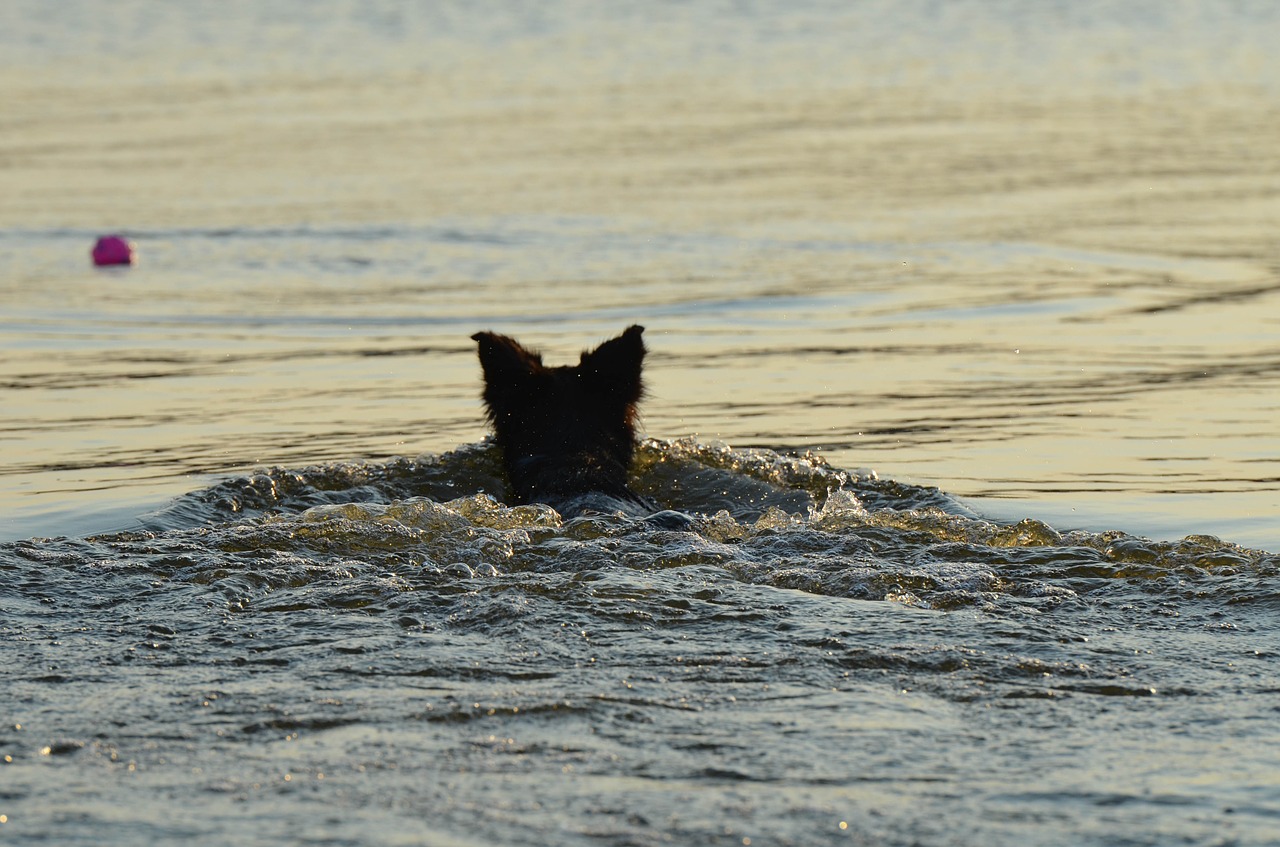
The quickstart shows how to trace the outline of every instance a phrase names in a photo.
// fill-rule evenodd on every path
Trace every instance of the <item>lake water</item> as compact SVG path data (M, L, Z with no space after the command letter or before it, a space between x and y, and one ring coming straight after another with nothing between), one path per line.
M1280 7L1265 3L588 3L16 2L0 5L0 386L0 658L0 834L7 843L606 844L1269 844L1280 840L1278 672L1280 324ZM473 331L505 331L562 363L632 323L644 324L649 353L637 487L669 506L704 515L687 533L609 517L567 523L545 507L509 508L482 416ZM137 266L95 270L87 254L97 235L119 231L138 245Z

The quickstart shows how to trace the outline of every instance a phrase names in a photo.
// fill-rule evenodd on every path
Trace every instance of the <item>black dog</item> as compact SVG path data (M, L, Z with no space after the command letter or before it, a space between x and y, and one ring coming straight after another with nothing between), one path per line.
M643 394L641 371L646 349L641 338L643 327L634 324L620 335L583 354L576 366L545 367L539 353L527 349L509 337L488 332L474 334L485 379L483 397L514 496L517 503L546 503L568 518L589 512L622 513L637 517L650 515L661 507L629 490L626 477L634 455L637 405Z

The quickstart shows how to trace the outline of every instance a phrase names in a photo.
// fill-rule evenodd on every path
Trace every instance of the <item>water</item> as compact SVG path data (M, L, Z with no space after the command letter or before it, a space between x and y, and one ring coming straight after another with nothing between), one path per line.
M159 843L214 836L246 843L951 843L1267 843L1275 834L1273 670L1279 640L1270 624L1280 583L1280 559L1201 537L1166 544L1120 535L1060 534L1035 520L1005 527L960 515L938 491L845 474L817 461L682 442L648 442L641 452L638 485L711 515L690 532L664 531L618 517L562 522L547 506L504 508L474 488L500 488L495 451L472 447L432 460L326 466L258 474L193 493L150 519L154 531L78 540L20 541L5 548L9 698L18 720L4 731L6 804L20 841ZM213 526L177 528L201 515Z
M1276 9L1269 4L842 4L426 6L340 2L219 5L81 2L0 7L0 303L0 445L0 629L7 684L0 701L0 832L12 843L637 844L1268 844L1280 830L1274 699L1277 515L1278 247ZM607 518L565 524L545 508L508 509L481 413L473 331L506 331L562 362L633 322L646 325L648 393L636 486L667 505L704 515L689 533ZM94 237L117 229L138 243L140 265L106 272L87 266Z

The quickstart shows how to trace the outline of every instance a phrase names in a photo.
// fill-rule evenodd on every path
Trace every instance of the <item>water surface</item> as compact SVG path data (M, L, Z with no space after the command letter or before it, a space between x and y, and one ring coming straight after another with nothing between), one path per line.
M0 622L11 693L0 701L0 832L31 843L170 843L180 837L254 843L919 843L1072 844L1269 843L1276 826L1273 629L1280 470L1273 445L1280 357L1280 105L1272 4L1131 3L585 4L320 3L220 4L77 1L0 7L0 387ZM634 322L648 328L640 487L667 504L706 516L687 534L607 519L565 525L543 509L507 509L482 420L473 331L506 331L562 362ZM141 263L125 270L89 267L92 240L113 230L136 241Z

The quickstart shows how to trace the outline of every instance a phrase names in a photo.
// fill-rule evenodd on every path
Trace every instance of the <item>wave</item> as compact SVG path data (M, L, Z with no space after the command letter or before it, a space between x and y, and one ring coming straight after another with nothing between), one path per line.
M932 610L987 609L1009 614L1040 614L1062 606L1199 615L1209 620L1227 604L1280 605L1280 557L1201 535L1166 543L1115 532L1061 532L1033 518L1007 524L985 520L937 489L879 479L874 473L833 468L822 457L681 441L648 440L639 449L634 483L638 491L694 517L683 529L617 515L594 515L567 521L544 505L504 506L505 491L496 447L486 440L436 457L267 469L193 492L144 519L145 530L50 543L18 542L12 552L47 563L144 572L179 581L222 585L232 607L397 609L403 593L430 590L445 607L460 593L502 594L504 580L548 578L543 588L573 607L575 585L617 569L764 586L826 596L893 602ZM659 591L651 601L633 597L625 613L660 622L688 613L668 606ZM481 617L491 623L512 610L502 603Z

